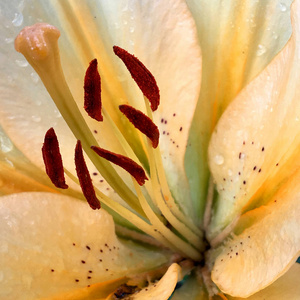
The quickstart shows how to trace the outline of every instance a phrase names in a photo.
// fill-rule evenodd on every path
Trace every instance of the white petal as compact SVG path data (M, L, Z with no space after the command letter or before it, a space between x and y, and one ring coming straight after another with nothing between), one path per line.
M270 203L248 213L248 219L252 224L239 234L228 239L225 243L225 245L214 251L221 251L221 254L216 258L212 273L212 279L219 288L226 294L242 297L247 297L268 286L287 271L294 263L298 257L300 252L300 222L299 218L300 208L300 192L299 187L300 171L298 171L272 198Z
M281 299L298 300L300 297L300 287L299 283L300 269L300 264L294 264L289 271L277 280L271 285L263 290L247 298L249 300L261 300L265 299L272 300L283 300ZM229 300L241 300L245 298L238 298L230 297Z
M88 205L69 197L43 193L22 193L1 198L0 205L1 234L0 251L1 269L0 294L2 299L29 299L49 296L86 287L87 285L131 275L160 265L166 261L166 257L157 251L151 251L131 243L123 243L118 240L114 231L114 224L111 216L102 209L98 211L91 210Z
M205 204L209 175L207 160L207 148L211 134L220 117L228 105L235 97L240 90L262 71L279 50L285 45L291 32L289 12L290 0L284 1L279 0L257 1L236 1L227 0L223 1L215 0L210 1L202 0L187 0L196 21L203 59L201 92L192 127L190 141L192 147L188 148L186 159L194 202L198 204L198 213L201 218Z
M297 0L293 5L293 35L283 50L262 73L241 92L228 108L220 120L214 132L210 143L209 154L209 161L212 174L217 185L219 196L212 222L209 235L213 236L231 222L243 211L250 208L246 206L251 204L252 208L268 200L282 182L300 166L298 151L300 142L300 106L299 101L300 93L299 89L300 79L300 45L299 40L300 30L299 4Z

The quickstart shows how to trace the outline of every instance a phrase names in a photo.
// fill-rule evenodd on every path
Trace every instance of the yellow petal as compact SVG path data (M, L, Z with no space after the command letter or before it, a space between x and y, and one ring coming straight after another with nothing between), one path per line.
M300 287L299 283L300 269L300 264L294 264L290 269L290 270L277 280L273 284L261 291L247 298L249 300L261 300L265 299L270 300L280 300L284 299L293 300L298 300L300 297ZM245 298L243 298L228 297L229 300L241 300Z
M299 187L300 173L299 169L296 174L291 178L287 182L272 198L270 203L247 213L253 217L257 216L252 224L236 236L234 235L226 240L224 245L214 251L221 253L216 259L212 272L212 279L219 288L226 294L242 297L247 297L268 286L285 273L294 263L298 257L300 252L300 221L299 217L300 211L300 191Z
M124 277L118 279L107 281L101 283L97 283L77 290L61 294L57 296L52 296L49 298L40 298L43 300L82 300L87 299L91 300L93 299L98 300L105 299L111 292L115 290L121 285L125 283L128 279Z
M299 39L300 33L299 18L299 1L293 3L292 13L293 35L285 47L265 70L242 91L227 109L220 120L213 134L209 148L209 163L219 194L209 234L210 238L214 236L237 217L242 212L266 202L284 180L300 166L298 151L300 142L300 106L299 101L300 93L299 89L300 79L300 48Z
M272 0L264 1L244 1L226 0L222 1L216 0L209 1L203 0L188 0L187 2L195 18L203 57L201 91L192 126L190 141L191 147L187 148L186 164L193 193L193 198L199 217L203 214L209 177L207 162L207 147L213 130L223 112L240 91L244 87L257 75L262 71L276 54L286 43L291 33L289 9L291 1Z
M48 193L21 193L2 197L0 203L1 224L0 249L1 278L0 285L0 299L28 299L42 297L49 297L62 293L71 292L94 284L132 275L152 269L166 262L167 258L157 250L151 251L130 242L121 242L115 235L113 218L102 209L98 211L91 210L87 204L72 198Z

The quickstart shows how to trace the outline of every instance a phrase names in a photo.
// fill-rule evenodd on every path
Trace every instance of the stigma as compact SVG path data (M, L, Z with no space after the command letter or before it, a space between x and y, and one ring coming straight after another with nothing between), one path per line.
M66 81L61 65L58 45L59 31L52 25L41 23L23 29L15 41L16 50L22 53L38 74L57 107L77 140L74 153L74 158L76 169L76 174L64 166L60 154L58 141L53 128L46 133L43 148L43 156L47 173L54 184L59 188L67 188L63 172L69 179L80 185L83 194L92 209L108 208L154 239L163 246L184 257L197 261L203 260L202 254L205 249L202 232L184 212L179 207L170 190L162 162L159 144L159 129L153 121L153 113L159 109L160 97L159 89L153 75L137 57L116 45L111 49L116 55L116 59L120 58L127 68L132 78L136 83L144 97L143 112L125 103L116 107L115 111L125 122L130 132L135 132L139 140L139 144L146 155L146 162L141 160L102 104L101 83L97 59L93 57L84 75L82 109L79 109ZM112 134L111 138L119 143L121 154L102 147L86 119L91 117L99 126L100 130L104 123ZM91 163L95 167L109 185L119 196L123 202L119 203L110 198L93 183L87 166Z

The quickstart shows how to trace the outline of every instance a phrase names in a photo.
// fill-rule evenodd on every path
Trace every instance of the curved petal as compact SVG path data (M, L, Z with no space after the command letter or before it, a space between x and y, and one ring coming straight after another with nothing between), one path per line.
M1 36L12 38L20 27L11 22L16 12L23 16L22 26L39 21L51 23L59 28L62 36L60 42L63 68L72 92L80 108L83 106L83 82L84 72L90 60L97 57L102 78L104 106L143 161L143 151L135 132L117 109L118 104L130 103L144 110L142 95L117 57L113 55L112 46L116 44L135 54L153 73L161 90L162 104L155 118L161 129L162 152L166 162L165 165L174 187L174 192L180 198L187 199L186 195L180 195L187 188L183 168L183 159L189 126L195 106L200 83L200 51L195 38L196 35L193 22L184 2L179 0L149 1L78 1L54 1L39 2L32 6L26 5L22 8L14 7L14 3L2 5L2 18L7 27L2 29ZM44 133L55 121L58 135L66 141L62 151L66 153L66 166L72 165L69 145L74 145L74 141L60 116L44 91L40 82L36 83L36 75L19 54L13 53L12 44L3 44L3 67L7 72L7 78L1 79L1 91L3 96L1 113L5 128L16 144L28 157L37 162L42 161L39 151ZM103 146L103 139L110 147L118 147L113 134L105 123L100 125L92 120L88 121L92 129L97 131L96 137ZM14 59L22 62L17 65L13 64ZM159 123L162 118L166 121Z
M168 270L167 271L161 279L157 282L152 284L145 288L144 288L136 294L132 295L132 299L142 300L153 299L168 300L175 288L177 283L181 278L181 268L178 264L174 263L168 268Z
M299 284L300 268L300 264L294 264L289 271L277 280L271 285L263 290L247 298L249 300L259 300L263 299L274 300L281 300L283 299L296 300L300 298L300 288ZM228 297L229 300L241 300L245 298L243 298Z
M0 292L1 298L10 299L20 299L52 296L57 294L82 288L92 284L127 276L151 269L166 262L167 258L159 250L151 251L130 242L123 243L117 239L114 230L114 224L111 216L102 209L98 211L91 210L88 205L69 197L45 193L22 193L2 197L0 201L1 243L1 273Z
M289 12L290 0L284 1L279 0L257 1L214 0L210 1L200 0L186 0L196 21L203 59L201 92L193 122L189 140L192 145L188 150L186 156L186 163L193 192L194 203L198 202L197 213L202 217L209 177L207 162L207 148L211 134L218 120L228 105L243 87L262 71L275 55L286 43L291 33Z
M300 252L300 233L299 229L300 225L299 215L300 211L300 192L299 188L300 170L298 170L296 174L291 178L287 182L272 198L268 204L247 213L250 221L250 226L225 241L225 245L214 251L222 253L217 256L212 271L212 279L217 286L226 294L242 297L248 297L269 285L286 272L294 264L298 257Z
M209 163L219 194L219 198L217 202L209 233L210 237L215 235L238 216L242 212L266 202L276 190L300 165L298 152L300 141L300 125L299 121L300 111L299 99L300 95L299 87L300 81L300 45L299 41L300 29L299 1L295 1L292 10L293 35L285 47L265 70L241 92L224 113L213 134L209 148Z

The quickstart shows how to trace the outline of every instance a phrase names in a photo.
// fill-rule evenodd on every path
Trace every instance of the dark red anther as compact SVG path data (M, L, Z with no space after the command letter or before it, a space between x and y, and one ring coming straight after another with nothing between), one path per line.
M144 169L135 162L129 158L109 151L99 147L94 146L90 147L101 157L121 167L129 173L135 178L138 183L138 184L142 186L145 182L145 180L149 180L148 179L145 173Z
M153 122L150 118L140 111L128 105L120 105L119 107L120 111L124 114L135 127L143 133L151 140L153 148L155 148L158 146L159 138L159 132L158 128Z
M154 77L148 69L135 56L129 53L125 50L115 45L113 48L115 54L123 61L130 73L132 77L135 81L141 90L144 95L150 102L152 111L155 111L158 107L160 100L159 88L158 87L156 81Z
M98 121L103 121L103 117L101 113L102 102L101 101L101 81L99 73L97 67L97 59L95 59L90 62L89 68L88 66L85 76L84 83L84 108L90 117Z
M47 175L48 175L54 185L59 188L66 189L69 187L65 182L64 172L62 160L59 148L59 144L54 129L50 128L46 133L44 140L44 143L42 147L42 153L45 166Z
M75 162L77 175L80 183L81 188L86 199L92 209L100 209L101 207L100 201L98 199L95 194L95 192L90 175L85 162L82 149L81 143L78 139L75 150Z

